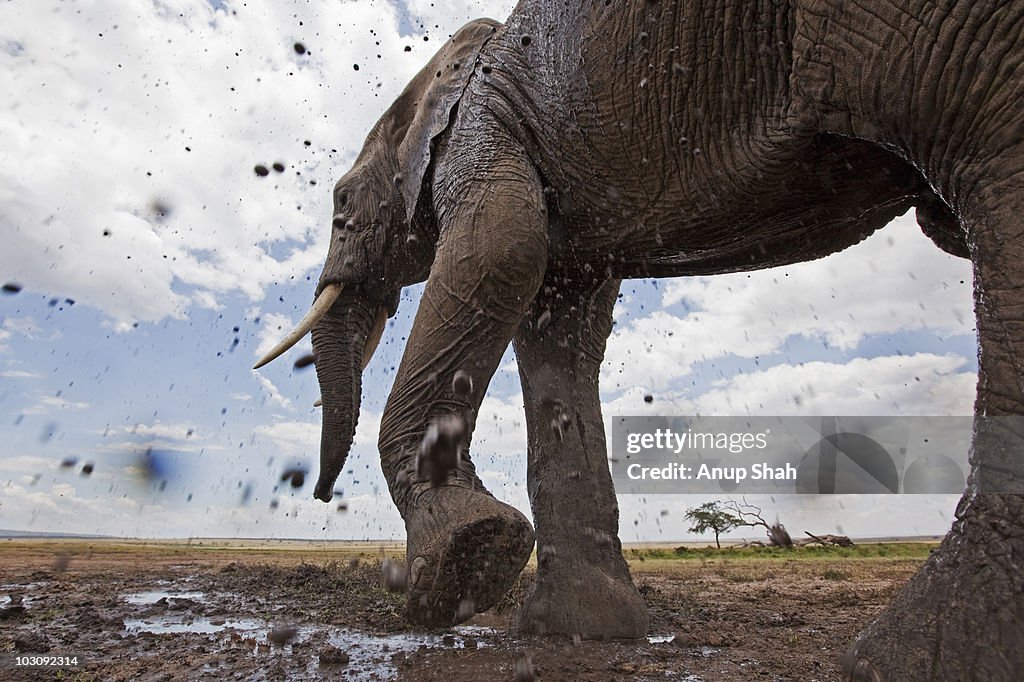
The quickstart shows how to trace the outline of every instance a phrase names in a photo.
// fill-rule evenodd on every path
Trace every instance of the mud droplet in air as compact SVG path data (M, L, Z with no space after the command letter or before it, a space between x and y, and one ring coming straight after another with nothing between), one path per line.
M473 387L472 377L465 370L458 370L455 374L453 379L452 388L456 396L463 397L467 397L472 393Z
M649 404L653 402L653 395L649 394L645 394L643 399L645 403Z
M279 173L283 173L285 170L285 165L280 162L275 162L272 166L273 170Z
M254 172L255 172L257 176L262 177L269 175L269 169L265 166L261 164L257 164L254 168Z
M267 635L267 640L272 643L279 646L283 646L295 637L298 632L295 627L285 626L276 626L269 631Z
M320 650L318 654L320 664L335 665L344 665L350 663L350 658L348 654L339 648L329 644L325 644Z
M302 356L295 361L294 366L295 369L303 369L311 365L315 364L316 359L315 354L309 353Z
M536 678L536 670L532 661L532 657L528 654L524 653L514 661L514 671L516 682L535 682Z
M460 600L456 610L456 619L460 622L464 621L472 617L476 612L474 600L466 598Z
M19 293L22 289L22 285L15 282L6 282L2 287L3 293L8 294L15 294Z
M385 588L389 591L399 593L404 593L406 588L407 575L407 571L404 563L389 558L385 558L381 565L383 581Z
M307 50L304 44L300 42L296 42L293 47L296 53L300 55L306 54Z
M283 482L288 481L292 488L300 488L304 485L306 473L307 473L304 469L297 467L292 467L285 470L279 479Z
M62 552L55 555L53 565L53 571L57 573L64 573L69 567L71 560L70 555L64 552Z
M84 464L80 472L82 476L88 477L93 473L94 469L94 463L90 462L86 462L88 463Z
M416 476L421 480L429 479L432 486L438 486L444 483L448 477L457 467L465 441L466 427L462 419L453 414L436 420L429 427L422 441L416 460Z

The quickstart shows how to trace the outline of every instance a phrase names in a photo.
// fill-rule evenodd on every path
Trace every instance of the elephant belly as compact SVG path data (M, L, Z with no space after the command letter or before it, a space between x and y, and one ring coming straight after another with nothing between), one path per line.
M737 168L735 160L721 163L723 169L706 169L677 174L655 172L635 174L629 183L593 177L574 186L600 189L588 192L589 198L565 201L572 211L566 232L576 252L592 263L608 264L614 277L699 275L760 269L819 258L857 243L931 193L918 172L893 154L873 144L848 138L822 135L778 153L777 160L760 162L759 169ZM719 172L745 177L743 182L722 182ZM654 182L660 189L655 195L645 191Z
M773 5L744 4L736 14L703 16L700 3L586 3L583 12L560 3L524 2L484 50L479 77L470 82L468 100L501 121L526 148L545 184L551 212L557 218L552 238L570 245L575 257L598 271L621 277L707 274L763 268L820 257L858 242L930 192L916 170L890 152L868 142L795 128L788 105L786 18L773 15ZM714 34L771 38L760 51L737 39L711 45L703 29L720 22ZM550 26L560 26L565 43L551 38Z

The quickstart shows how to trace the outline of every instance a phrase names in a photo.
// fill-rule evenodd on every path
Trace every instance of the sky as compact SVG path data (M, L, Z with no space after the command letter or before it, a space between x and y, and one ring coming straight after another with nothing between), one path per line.
M370 126L446 38L472 17L506 18L512 2L355 1L323 3L259 0L106 0L102 2L14 1L0 4L0 127L0 279L19 291L0 293L0 529L152 537L403 538L403 528L380 473L375 444L380 417L422 288L409 287L366 374L356 444L339 484L345 495L328 505L312 500L320 433L315 372L293 368L294 359L311 350L308 338L284 358L255 373L250 366L306 312L328 247L331 186L350 166ZM604 414L843 415L970 415L977 369L970 265L938 251L920 232L911 213L841 254L810 263L747 274L624 282L601 379ZM957 495L793 496L749 499L795 532L844 532L853 536L940 534L948 530ZM525 429L514 355L508 350L481 409L472 452L483 479L497 496L530 513L525 484ZM673 495L619 496L622 541L668 542L693 538L682 513L712 497ZM280 478L291 466L313 471L298 488ZM260 177L255 165L284 168Z

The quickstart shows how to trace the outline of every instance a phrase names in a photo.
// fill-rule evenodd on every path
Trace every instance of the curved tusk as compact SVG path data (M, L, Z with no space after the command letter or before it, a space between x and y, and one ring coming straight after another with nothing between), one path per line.
M310 309L294 329L260 360L254 365L253 370L258 369L277 358L301 340L326 313L341 294L344 285L338 284L331 284L326 286L314 302Z
M362 366L363 370L368 366L380 342L388 316L385 308L379 308L376 318L367 339L364 349Z

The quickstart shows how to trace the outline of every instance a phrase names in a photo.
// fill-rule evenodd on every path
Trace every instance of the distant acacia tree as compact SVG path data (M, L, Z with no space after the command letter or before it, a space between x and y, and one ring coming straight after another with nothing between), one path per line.
M688 509L685 513L685 517L692 522L693 526L688 531L692 533L703 534L710 530L714 532L716 547L720 549L719 535L741 525L746 525L741 518L730 513L721 507L723 503L716 501L712 501L695 508Z

